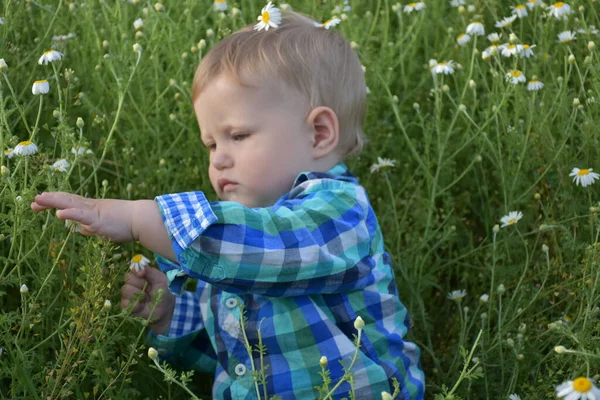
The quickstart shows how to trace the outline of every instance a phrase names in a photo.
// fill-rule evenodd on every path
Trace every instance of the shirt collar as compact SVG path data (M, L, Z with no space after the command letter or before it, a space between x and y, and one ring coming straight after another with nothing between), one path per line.
M308 180L317 179L329 179L340 180L354 183L358 183L358 178L350 172L344 162L341 161L325 172L315 172L309 171L300 173L293 184L292 189L296 187L300 184Z

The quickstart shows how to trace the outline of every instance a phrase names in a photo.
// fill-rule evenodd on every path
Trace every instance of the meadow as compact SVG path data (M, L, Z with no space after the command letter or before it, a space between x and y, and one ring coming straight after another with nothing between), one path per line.
M556 3L479 0L434 0L408 4L382 0L300 0L274 4L310 15L317 21L341 20L334 28L350 41L365 68L368 104L364 129L370 140L363 153L346 161L368 191L393 261L400 297L411 314L412 326L407 338L420 346L429 399L497 399L600 398L594 382L600 379L600 186L594 171L600 171L600 52L600 6L596 0L572 0ZM190 98L193 73L202 56L221 38L256 20L265 2L242 0L214 3L208 0L150 1L137 0L4 0L0 7L0 271L0 399L107 399L211 397L212 377L153 362L144 343L147 322L119 308L121 284L135 254L153 255L137 244L118 245L101 239L83 237L49 212L36 214L28 207L35 195L46 190L59 190L97 198L152 199L159 194L201 190L216 200L207 175L208 155L202 146Z

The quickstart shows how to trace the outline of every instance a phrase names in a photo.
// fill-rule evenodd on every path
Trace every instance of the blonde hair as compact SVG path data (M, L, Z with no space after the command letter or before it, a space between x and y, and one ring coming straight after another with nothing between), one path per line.
M202 60L195 74L192 91L192 99L195 100L209 82L221 74L225 74L243 85L248 85L280 79L288 86L298 91L307 98L311 109L320 106L330 107L338 117L340 134L337 152L343 157L360 153L367 139L363 132L362 125L366 106L366 87L364 75L360 61L348 42L336 32L315 26L313 20L295 12L283 11L282 22L278 28L267 31L257 31L250 25L226 37L212 48Z

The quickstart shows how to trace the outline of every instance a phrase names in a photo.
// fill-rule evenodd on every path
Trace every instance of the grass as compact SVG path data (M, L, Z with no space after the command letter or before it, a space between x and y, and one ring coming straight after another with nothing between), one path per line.
M363 153L347 163L368 191L392 257L401 298L412 316L413 325L408 338L420 345L429 398L500 399L515 393L528 400L553 398L556 384L579 377L597 378L600 373L600 305L599 183L585 187L574 185L569 174L574 167L599 169L600 70L594 25L600 27L598 2L591 0L568 1L572 12L565 21L548 16L545 7L537 7L507 28L494 28L495 22L512 14L508 3L491 0L471 2L457 9L445 1L428 1L424 10L407 13L387 0L354 1L337 28L353 44L365 68L369 93L365 130L371 141ZM207 155L202 149L190 99L190 83L199 60L218 39L254 21L264 3L251 0L232 1L222 18L207 1L166 2L161 13L150 3L116 0L43 2L6 0L0 8L0 56L9 66L0 75L0 148L8 149L30 138L40 149L32 157L0 155L0 286L0 398L178 398L190 394L176 383L164 384L165 375L147 358L144 343L145 323L118 308L120 287L131 256L144 250L134 243L120 246L74 234L50 213L34 215L28 204L42 190L62 190L89 196L140 199L168 193L201 189L216 198L207 178ZM484 23L486 33L501 32L503 44L513 32L517 43L536 44L532 58L494 56L484 61L481 54L490 44L485 36L475 36L463 47L455 39L475 19ZM322 21L342 13L342 2L290 1L291 7ZM183 375L185 385L199 397L210 397L212 376ZM527 83L512 84L504 79L510 70L520 70L530 81L534 75L545 85L539 92L527 91ZM459 62L454 74L431 74L429 60ZM38 57L53 46L64 54L63 60L40 67ZM501 217L516 209L524 215L515 225L495 229ZM40 97L30 94L33 81L47 78L51 92ZM379 156L396 160L395 166L370 174L369 169ZM566 30L576 31L576 41L558 44L557 34ZM55 172L50 166L60 158L69 161L67 172ZM465 289L467 296L455 301L447 299L448 292ZM132 21L142 17L144 26L137 35ZM56 42L51 37L71 33L75 36ZM70 149L82 147L90 150L75 154ZM143 50L132 51L136 42Z

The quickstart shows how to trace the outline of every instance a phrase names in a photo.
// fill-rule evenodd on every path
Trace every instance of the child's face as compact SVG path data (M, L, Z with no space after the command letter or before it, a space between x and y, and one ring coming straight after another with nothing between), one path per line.
M201 139L210 152L209 176L212 185L221 200L236 201L250 208L272 206L280 197L291 189L295 179L300 172L310 170L313 163L312 149L313 133L312 127L304 120L309 106L304 98L295 92L274 84L267 84L255 87L243 86L227 76L221 75L206 86L196 100L194 106L201 132ZM235 182L227 185L227 181Z

